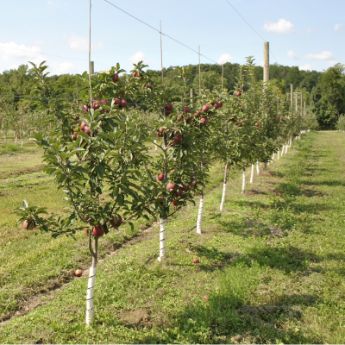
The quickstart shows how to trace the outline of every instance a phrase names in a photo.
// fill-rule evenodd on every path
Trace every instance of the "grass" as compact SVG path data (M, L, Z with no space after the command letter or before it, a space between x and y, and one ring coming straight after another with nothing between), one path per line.
M41 151L37 149L10 155L0 156L0 207L2 215L0 222L0 259L2 263L0 267L0 319L6 319L24 306L30 298L51 289L54 289L73 279L73 272L76 267L87 268L90 262L88 249L87 240L82 234L77 235L77 239L62 237L55 240L51 238L49 234L44 234L33 231L25 231L18 226L16 222L18 216L13 212L21 203L23 199L27 199L30 204L46 206L52 212L62 212L64 206L63 193L58 191L52 178L42 172L42 162ZM140 219L134 229L123 226L120 232L113 232L101 240L100 253L101 257L105 255L135 236L139 235L141 229L147 227L147 222ZM218 173L214 173L210 186L218 184L221 178L221 169Z
M230 184L224 213L219 215L221 169L212 179L205 201L204 234L197 236L194 228L196 208L190 205L169 222L167 232L167 260L161 265L157 262L158 230L156 226L139 241L121 248L114 255L108 256L99 264L95 295L96 319L93 327L86 330L83 322L86 278L74 279L50 296L43 297L42 304L25 315L13 318L0 326L0 342L9 343L260 343L343 343L345 338L344 267L345 254L344 225L345 189L344 152L345 136L338 132L314 132L295 144L295 148L285 157L272 165L257 179L251 191L241 196L239 178L233 178ZM8 212L27 192L36 204L43 197L49 209L62 209L61 196L54 192L53 182L48 179L44 185L36 183L37 176L33 173L31 185L28 173L20 187L13 182L23 175L11 177L13 183L1 185L0 192L11 193L12 201L0 196L0 208L6 207L1 225L0 307L15 310L23 300L38 293L37 284L42 289L62 275L62 271L84 262L88 263L84 239L79 238L75 241L63 238L53 241L45 235L13 230L15 217ZM116 239L109 237L103 244L103 251ZM191 264L194 257L200 258L200 264Z

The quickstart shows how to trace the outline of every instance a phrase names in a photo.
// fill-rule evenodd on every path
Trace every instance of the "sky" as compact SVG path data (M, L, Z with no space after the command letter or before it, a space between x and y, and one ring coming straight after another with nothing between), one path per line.
M92 0L92 56L96 71L107 70L118 61L124 69L130 69L133 63L142 60L153 69L160 69L160 34L108 4L111 2L158 29L161 21L163 32L191 47L193 51L163 36L163 63L164 67L198 63L198 46L203 55L201 59L201 63L244 63L247 56L254 56L257 65L263 64L263 41L270 41L270 62L291 66L297 66L301 69L322 71L337 63L345 63L345 0L148 0ZM51 74L80 73L88 69L89 0L0 0L1 10L0 33L0 72L17 67L30 61L37 63L46 59Z

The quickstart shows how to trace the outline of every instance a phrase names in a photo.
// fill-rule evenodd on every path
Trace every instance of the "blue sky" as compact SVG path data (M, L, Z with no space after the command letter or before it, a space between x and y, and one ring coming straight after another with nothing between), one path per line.
M298 66L302 69L324 70L338 62L345 63L345 0L155 0L108 0L127 10L155 27L162 21L163 31L187 44L197 50L200 44L202 53L214 61L243 63L246 56L254 56L257 64L262 65L263 40L269 41L271 48L271 63ZM0 71L15 67L30 60L38 62L46 58L52 73L72 73L86 71L88 64L88 0L0 0L2 14L0 24ZM96 70L105 70L118 61L126 69L131 67L131 62L142 58L152 68L158 69L160 65L159 42L158 34L112 7L103 0L93 0L93 50L92 54ZM163 42L164 66L198 63L198 55L165 38ZM228 2L236 8L249 24L245 23ZM203 58L201 62L210 62Z

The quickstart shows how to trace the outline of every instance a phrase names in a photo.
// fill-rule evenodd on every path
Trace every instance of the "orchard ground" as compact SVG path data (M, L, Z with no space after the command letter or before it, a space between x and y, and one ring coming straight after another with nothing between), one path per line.
M241 184L239 172L234 172L228 187L225 211L220 215L218 211L221 191L222 168L219 164L213 167L205 202L204 232L200 237L195 234L196 207L191 205L177 214L167 227L167 260L162 264L157 263L158 245L158 229L156 225L144 233L140 231L149 225L140 220L135 229L125 228L102 239L100 252L104 259L99 264L95 295L96 317L94 327L86 329L84 323L84 301L86 278L73 279L72 272L77 267L87 268L89 261L86 238L79 234L76 239L66 238L51 239L49 235L18 229L14 210L24 197L34 204L47 206L51 211L63 211L63 194L58 192L52 179L43 173L40 152L30 145L6 155L6 149L0 150L0 205L3 216L0 220L0 319L9 319L0 325L0 343L165 343L169 342L212 343L242 342L247 343L343 343L345 339L344 227L345 217L345 135L341 132L319 132L307 134L301 141L295 142L292 150L262 173L244 195L240 194Z

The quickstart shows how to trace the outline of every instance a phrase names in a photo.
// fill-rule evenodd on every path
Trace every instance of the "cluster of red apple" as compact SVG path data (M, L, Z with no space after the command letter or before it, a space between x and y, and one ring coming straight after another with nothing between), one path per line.
M176 207L177 206L178 206L181 199L190 189L194 189L196 186L196 182L194 179L189 185L181 183L179 184L176 183L171 181L168 181L165 186L166 191L168 192L172 199L171 203ZM156 176L156 180L159 182L165 182L166 178L165 174L161 172Z
M93 227L91 231L92 236L96 238L102 237L107 231L106 232L107 227L104 225L97 225ZM109 222L112 227L116 229L123 223L123 219L120 214L115 214L109 221ZM89 234L88 229L85 229L85 234L87 235Z
M162 138L166 135L167 140L169 141L170 145L174 146L181 145L182 143L183 138L181 132L175 130L171 131L165 127L160 127L157 131L157 136Z
M127 100L123 98L114 98L113 103L120 108L124 108L127 107Z
M197 118L200 125L205 125L207 124L209 120L209 116L211 112L211 111L219 109L223 106L223 103L220 101L215 101L211 103L212 104L207 103L202 106L201 109L197 110L194 115Z

